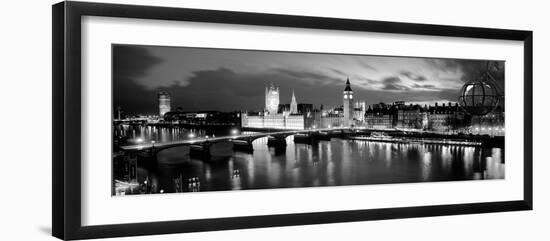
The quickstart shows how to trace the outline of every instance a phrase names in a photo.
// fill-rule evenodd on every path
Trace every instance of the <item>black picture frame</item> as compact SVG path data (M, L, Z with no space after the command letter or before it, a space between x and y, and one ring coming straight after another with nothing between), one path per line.
M52 6L53 24L53 77L53 112L52 129L53 133L52 168L52 230L53 236L63 239L79 239L160 234L267 227L345 222L449 215L528 210L532 209L532 75L533 32L528 31L450 26L344 19L237 12L128 5L80 2L60 2ZM82 226L81 221L81 89L81 20L82 16L95 16L184 21L306 28L317 29L359 31L386 33L424 35L524 41L524 193L522 200L413 207L356 210L276 215L272 215L173 221L136 223L92 226Z

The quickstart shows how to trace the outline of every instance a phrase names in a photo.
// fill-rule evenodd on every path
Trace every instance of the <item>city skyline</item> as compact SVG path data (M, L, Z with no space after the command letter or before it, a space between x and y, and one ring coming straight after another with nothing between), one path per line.
M113 122L113 176L112 195L308 187L493 179L503 179L505 175L504 149L505 127L503 84L504 62L485 60L464 60L263 51L170 47L115 45L113 49L113 109L119 112Z
M487 60L438 59L405 57L367 56L332 54L320 54L289 52L259 51L173 47L115 45L113 49L113 84L114 108L119 106L129 113L138 114L158 112L158 108L153 101L159 92L168 91L172 99L172 109L179 107L187 111L217 110L221 111L258 110L264 109L263 90L268 83L276 83L281 89L280 98L282 103L290 103L293 91L300 103L307 103L315 105L336 106L341 105L341 89L348 77L355 92L355 100L363 100L370 104L384 102L405 101L411 103L426 104L456 102L457 94L463 84L487 68ZM499 87L503 88L504 62L497 62L499 68L493 74Z

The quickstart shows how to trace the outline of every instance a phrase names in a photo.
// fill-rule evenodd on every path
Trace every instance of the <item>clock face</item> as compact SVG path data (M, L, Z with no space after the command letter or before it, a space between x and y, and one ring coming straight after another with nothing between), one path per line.
M344 99L347 99L348 97L347 93L345 96L344 94Z

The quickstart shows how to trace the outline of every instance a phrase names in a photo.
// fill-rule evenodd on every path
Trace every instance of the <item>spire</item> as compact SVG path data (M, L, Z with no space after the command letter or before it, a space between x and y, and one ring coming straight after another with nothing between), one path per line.
M351 86L350 88L350 84L349 77L348 77L346 82L346 86L344 90L345 91L352 91Z
M298 112L297 106L297 102L295 97L294 90L292 92L292 96L290 106L290 110L291 114L297 114Z

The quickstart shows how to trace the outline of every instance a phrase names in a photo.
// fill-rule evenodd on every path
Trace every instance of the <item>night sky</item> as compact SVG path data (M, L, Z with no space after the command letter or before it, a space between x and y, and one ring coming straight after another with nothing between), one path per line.
M393 102L399 100L422 104L430 104L436 101L443 102L456 101L461 86L487 68L487 61L473 60L396 57L304 53L173 47L113 45L113 108L120 106L126 113L133 114L158 113L157 92L164 91L170 93L172 100L171 108L182 107L184 111L213 110L227 111L242 110L263 110L265 85L270 81L280 86L280 103L289 103L294 89L298 103L310 103L317 107L322 104L326 107L341 105L346 78L349 77L355 100L364 100L369 105L381 102ZM501 61L492 73L500 87L504 87L504 62Z

